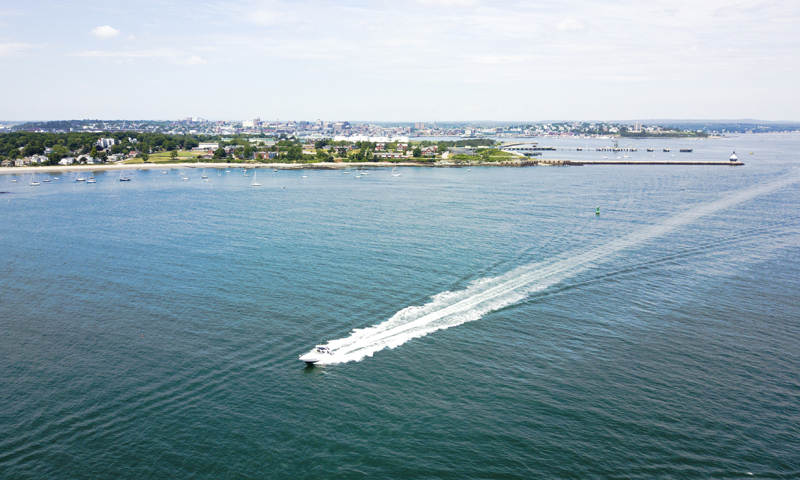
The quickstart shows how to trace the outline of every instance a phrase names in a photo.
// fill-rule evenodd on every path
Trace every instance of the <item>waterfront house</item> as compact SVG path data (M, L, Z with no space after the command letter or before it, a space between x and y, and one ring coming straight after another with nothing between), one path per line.
M436 146L426 146L428 147L423 147L421 148L421 152L423 156L433 156L437 153L438 147Z
M13 161L9 159L6 159L1 162L0 161L0 166L5 167L9 167L13 166L14 162Z
M74 163L75 162L75 158L71 157L63 157L59 162L60 165L70 165Z
M28 158L21 158L15 160L15 166L19 167L26 166L30 165L30 159Z

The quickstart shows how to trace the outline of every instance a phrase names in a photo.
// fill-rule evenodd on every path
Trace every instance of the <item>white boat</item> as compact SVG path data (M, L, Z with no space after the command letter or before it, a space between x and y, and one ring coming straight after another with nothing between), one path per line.
M43 182L48 183L52 180L48 178L46 179L44 179Z
M360 175L367 175L370 173L367 171L362 167L361 172L360 170Z
M399 177L402 175L399 173L397 173L396 168L395 166L392 171L391 176L395 177Z
M729 160L732 162L738 162L738 158L734 151L730 157Z
M323 361L328 358L330 358L333 354L327 346L318 345L309 352L299 357L300 360L308 364L315 364Z
M259 187L262 185L259 183L257 183L256 179L257 175L257 171L254 172L253 180L251 184L252 187Z
M80 172L79 171L76 177L76 181L78 182L82 182L86 180L86 179L81 176Z
M206 174L205 173L205 168L203 171L202 178L204 179L208 178Z
M11 181L12 183L16 183L19 181L16 179L12 179Z
M40 184L40 183L35 181L34 178L34 174L32 174L30 182L30 186L39 186Z
M95 176L91 176L86 182L87 184L91 183L92 184L97 183L94 177Z
M123 177L123 173L121 170L119 181L121 182L125 182L130 181L130 178L126 177Z

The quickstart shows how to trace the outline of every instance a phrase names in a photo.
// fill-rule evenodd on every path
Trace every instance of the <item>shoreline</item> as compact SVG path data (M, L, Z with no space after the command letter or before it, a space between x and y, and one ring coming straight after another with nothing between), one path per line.
M324 170L335 170L368 168L406 167L445 168L484 167L566 166L617 165L674 165L743 166L744 162L716 161L633 161L595 160L583 161L548 159L539 159L533 160L523 160L496 162L485 162L464 164L425 162L370 162L330 163L326 162L305 164L267 163L206 163L202 162L186 163L115 164L73 165L58 165L35 167L30 166L20 167L0 167L0 174L24 174L41 172L46 173L78 171L100 171L170 169L197 168L222 169L236 168L255 169L299 170L309 169Z

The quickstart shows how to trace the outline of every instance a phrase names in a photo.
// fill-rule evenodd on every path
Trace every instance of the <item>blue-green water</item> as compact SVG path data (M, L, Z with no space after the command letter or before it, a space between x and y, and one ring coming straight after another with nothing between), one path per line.
M800 137L755 135L723 140L671 141L672 148L689 145L694 159L725 160L735 147L746 167L622 166L442 169L406 168L399 179L380 169L361 179L333 171L260 171L258 189L236 169L202 182L200 170L136 171L129 183L117 182L118 174L97 172L97 185L73 182L74 173L35 188L28 186L29 176L0 175L0 242L0 478L799 478L800 472L800 222L797 211L800 188ZM297 358L319 342L333 345L338 363L307 368Z

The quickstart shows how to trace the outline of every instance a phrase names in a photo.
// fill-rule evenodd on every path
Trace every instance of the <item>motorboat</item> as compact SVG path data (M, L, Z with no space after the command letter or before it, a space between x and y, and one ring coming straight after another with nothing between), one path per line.
M333 355L329 347L321 345L317 345L316 347L309 352L299 357L300 360L308 364L315 364L323 361Z

